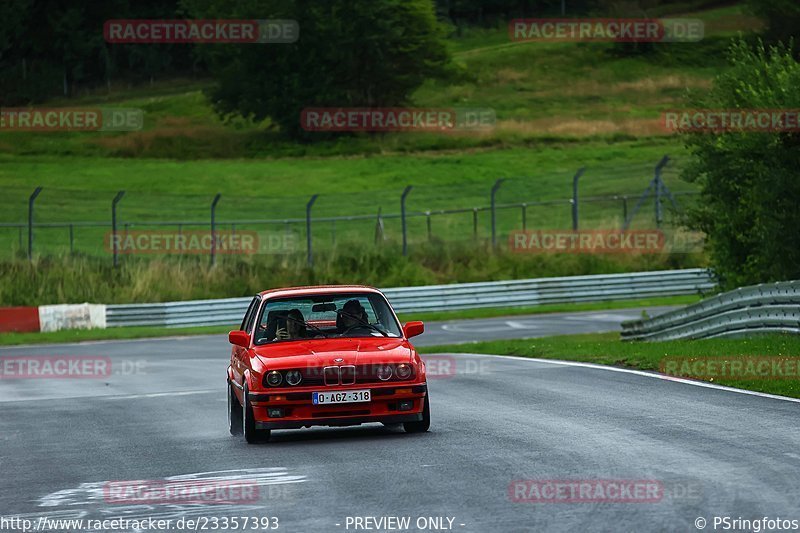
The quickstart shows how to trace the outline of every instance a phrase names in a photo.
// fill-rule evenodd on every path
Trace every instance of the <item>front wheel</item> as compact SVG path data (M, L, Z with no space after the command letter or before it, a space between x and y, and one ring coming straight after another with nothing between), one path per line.
M243 430L245 441L251 444L262 442L269 440L270 434L270 430L258 430L255 426L255 420L252 407L250 404L247 384L245 383L243 390L242 416L243 420Z
M424 400L423 417L421 421L409 422L404 422L403 424L404 428L407 433L413 433L428 432L430 425L430 415L429 396L427 393Z
M228 420L229 431L232 436L241 435L243 430L242 408L240 402L236 397L233 389L233 385L230 381L227 388Z

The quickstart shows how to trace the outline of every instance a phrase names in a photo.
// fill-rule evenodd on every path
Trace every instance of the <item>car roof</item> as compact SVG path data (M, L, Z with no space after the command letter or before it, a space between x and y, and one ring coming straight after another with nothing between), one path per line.
M302 286L296 287L278 288L266 290L259 293L262 297L268 299L282 297L291 297L313 295L331 293L352 293L356 292L365 293L374 293L383 294L379 290L373 287L364 285L319 285L315 286Z

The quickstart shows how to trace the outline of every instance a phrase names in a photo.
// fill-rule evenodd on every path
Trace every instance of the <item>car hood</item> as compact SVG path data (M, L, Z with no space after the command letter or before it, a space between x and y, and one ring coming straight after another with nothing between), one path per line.
M408 363L413 361L412 349L407 341L399 338L367 337L363 338L321 339L282 342L270 345L254 347L255 353L264 365L271 369L283 369L313 366L325 367L323 366L389 363Z

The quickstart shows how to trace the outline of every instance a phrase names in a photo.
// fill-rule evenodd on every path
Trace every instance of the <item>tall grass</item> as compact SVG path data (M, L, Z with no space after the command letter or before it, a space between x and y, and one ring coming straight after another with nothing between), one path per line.
M316 256L313 271L307 267L305 255L238 257L221 257L215 267L210 267L207 257L148 259L124 257L119 267L115 269L106 258L55 256L36 258L32 263L20 258L0 262L0 305L11 306L86 302L107 303L149 302L246 296L268 288L312 284L366 284L384 287L636 271L704 266L704 258L696 255L611 256L589 255L520 255L501 251L493 252L488 244L460 243L433 242L416 247L408 257L403 257L395 244L379 247L359 245L337 247Z

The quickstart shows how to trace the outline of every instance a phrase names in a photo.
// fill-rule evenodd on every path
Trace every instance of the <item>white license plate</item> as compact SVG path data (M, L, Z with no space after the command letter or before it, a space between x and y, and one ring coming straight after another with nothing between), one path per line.
M370 390L353 390L349 391L329 392L312 392L312 401L314 405L340 404L345 403L370 402L371 398Z

